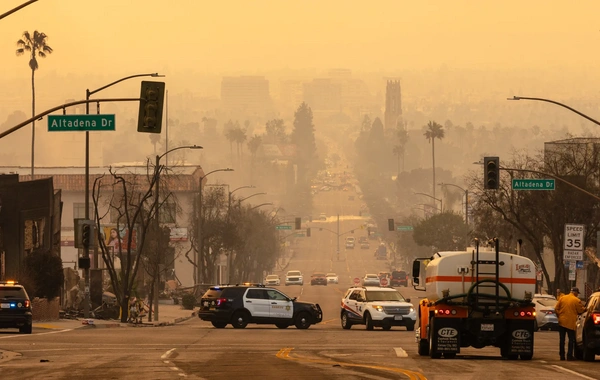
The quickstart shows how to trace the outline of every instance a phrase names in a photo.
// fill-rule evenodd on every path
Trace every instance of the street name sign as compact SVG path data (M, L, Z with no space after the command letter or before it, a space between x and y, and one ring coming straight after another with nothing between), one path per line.
M399 231L413 231L413 226L396 226L396 230Z
M555 179L512 179L512 189L515 190L555 190Z
M276 228L278 230L291 230L292 228L292 226L288 225L277 225Z
M115 131L115 114L91 114L89 115L84 114L80 115L48 115L48 132L61 131Z

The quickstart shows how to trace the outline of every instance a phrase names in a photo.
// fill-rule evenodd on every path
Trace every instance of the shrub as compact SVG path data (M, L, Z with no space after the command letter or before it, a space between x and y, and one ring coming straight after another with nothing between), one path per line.
M187 293L183 295L182 300L182 305L184 309L189 310L193 310L194 307L196 302L196 299L194 295L189 293Z
M26 256L24 260L24 273L19 281L23 283L31 299L36 297L48 299L50 301L60 295L60 291L64 281L64 276L61 258L54 254L48 250L35 250Z

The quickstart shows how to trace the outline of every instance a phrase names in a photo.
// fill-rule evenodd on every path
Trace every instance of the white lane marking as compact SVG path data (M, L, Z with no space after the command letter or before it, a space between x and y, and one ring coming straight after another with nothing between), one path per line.
M566 372L584 379L591 380L596 380L596 379L579 373L568 369L558 365L552 365L552 367L554 367L558 369L559 370Z
M404 349L400 348L393 348L395 352L397 357L408 357L408 355L406 351Z
M166 360L164 360L163 363L168 364L170 364L170 361Z
M34 334L28 335L30 334L22 335L24 334L12 335L4 336L0 337L0 339L5 339L17 337L33 336L44 335L62 333L74 330L72 329L64 329L66 330L53 331L42 333Z
M170 367L171 370L175 371L179 371L179 368L177 367Z
M176 349L177 348L173 348L169 350L161 356L161 359L165 360L166 359L170 358L170 357L172 354Z

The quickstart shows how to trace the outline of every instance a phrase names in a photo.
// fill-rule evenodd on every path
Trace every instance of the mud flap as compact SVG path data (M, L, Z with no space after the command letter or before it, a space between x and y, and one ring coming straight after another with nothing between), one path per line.
M460 332L461 320L457 318L434 318L434 322L430 328L434 328L430 336L432 340L431 346L436 353L460 353Z
M523 358L533 356L534 338L534 321L528 320L511 320L508 326L508 355L519 355Z

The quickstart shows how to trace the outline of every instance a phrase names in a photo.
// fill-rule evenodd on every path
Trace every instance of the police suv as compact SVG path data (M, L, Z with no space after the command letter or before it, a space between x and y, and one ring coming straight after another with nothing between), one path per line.
M235 328L245 328L249 323L264 324L274 324L279 328L284 329L292 325L299 329L307 329L312 325L322 321L322 310L318 304L298 301L288 296L276 289L258 285L240 285L220 287L211 287L203 296L198 314L200 319L211 322L215 328L224 328L229 323Z
M416 314L412 304L409 303L410 299L405 299L396 289L370 286L364 287L353 287L347 290L341 302L341 312L340 314L342 329L349 329L354 325L366 325L366 330L373 330L374 327L380 327L386 330L390 330L392 326L405 326L408 331L413 331L416 320Z
M30 299L24 287L13 281L4 281L0 283L0 328L18 328L20 333L25 334L32 334L32 309Z

